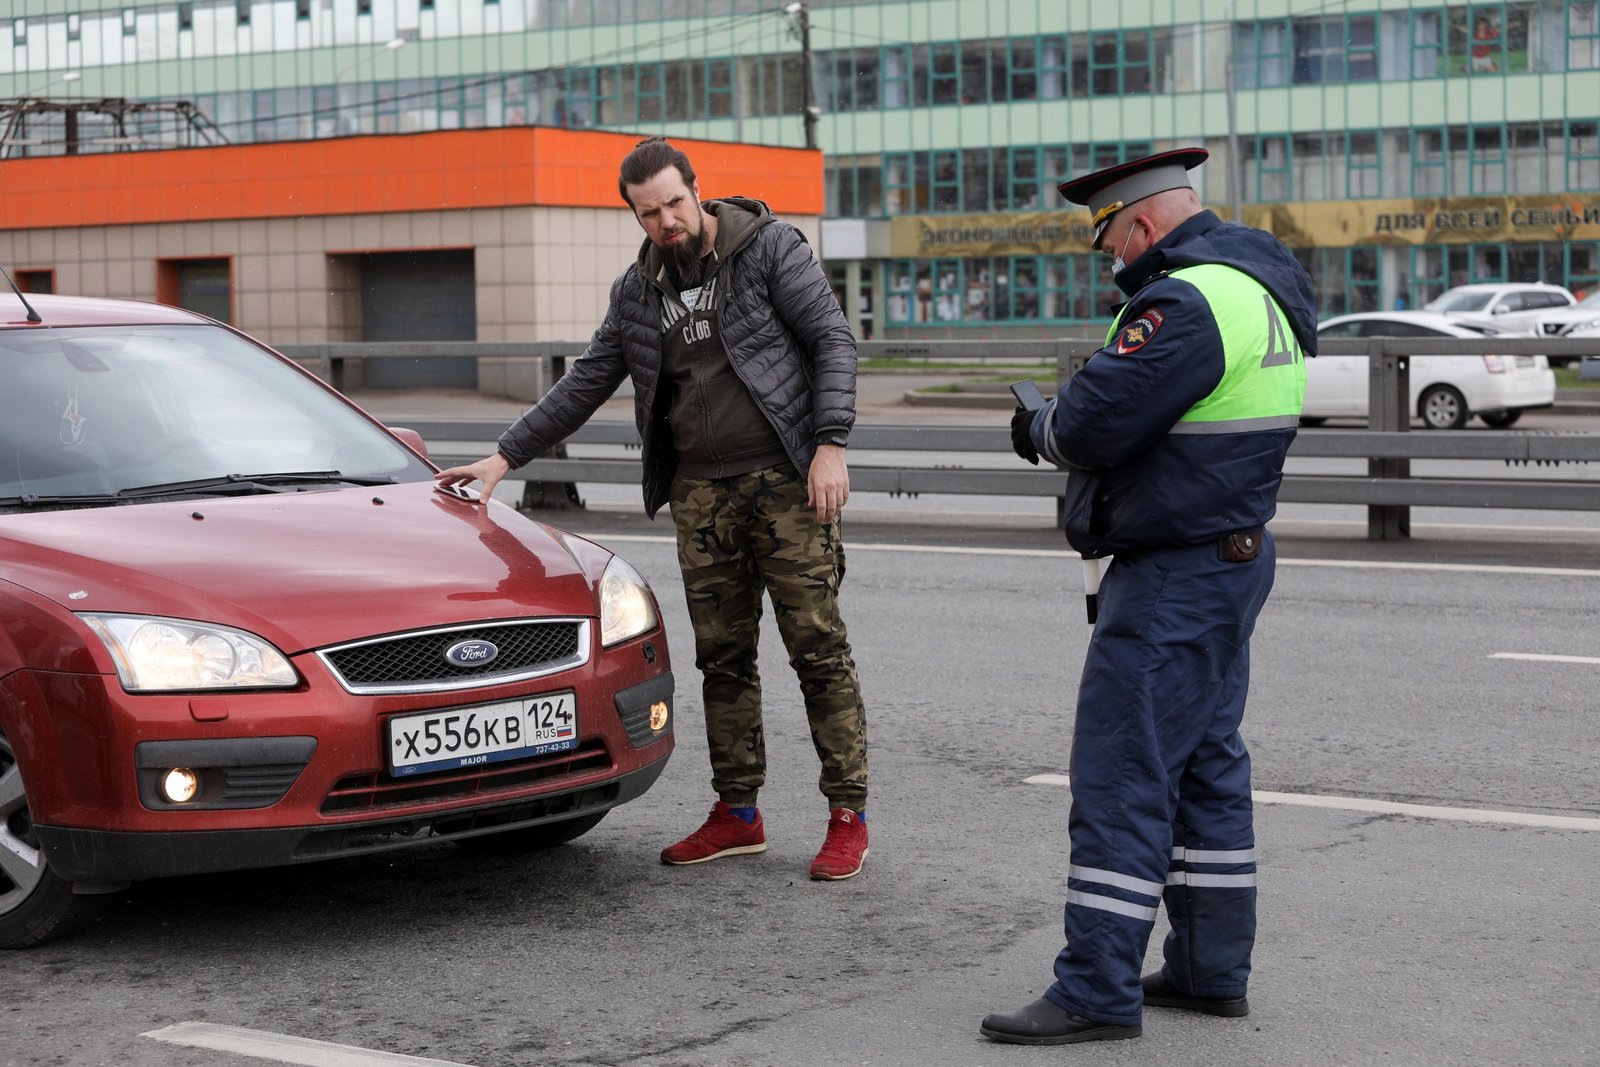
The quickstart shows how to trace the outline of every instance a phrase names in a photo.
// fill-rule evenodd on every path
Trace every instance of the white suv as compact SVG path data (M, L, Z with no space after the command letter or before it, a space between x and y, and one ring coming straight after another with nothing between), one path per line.
M1581 331L1588 332L1600 327L1600 289L1596 289L1573 305L1545 312L1538 319L1540 333L1548 336L1565 336Z
M1492 334L1513 333L1537 333L1540 319L1554 310L1576 304L1575 296L1564 287L1540 283L1465 284L1448 290L1424 306L1424 310L1439 313L1463 325Z

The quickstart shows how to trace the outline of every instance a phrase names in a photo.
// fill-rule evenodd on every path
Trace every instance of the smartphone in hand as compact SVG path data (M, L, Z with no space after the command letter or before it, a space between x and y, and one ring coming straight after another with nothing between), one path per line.
M1031 379L1010 384L1010 391L1025 411L1036 411L1044 407L1046 403L1044 398L1035 381Z

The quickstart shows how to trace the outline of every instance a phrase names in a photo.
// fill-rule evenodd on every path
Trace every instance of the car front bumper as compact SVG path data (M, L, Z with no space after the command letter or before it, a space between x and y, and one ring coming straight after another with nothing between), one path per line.
M664 771L671 746L663 746L661 757L627 774L585 787L468 809L458 809L421 816L344 822L334 825L204 831L124 832L36 824L34 828L52 870L65 880L102 883L286 865L362 854L561 821L598 813L643 795Z

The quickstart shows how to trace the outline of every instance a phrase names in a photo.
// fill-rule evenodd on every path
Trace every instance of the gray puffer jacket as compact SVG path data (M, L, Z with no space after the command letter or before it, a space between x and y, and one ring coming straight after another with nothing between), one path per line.
M815 452L815 438L825 431L847 436L855 417L856 344L847 322L802 233L776 218L762 201L735 197L705 202L706 211L718 217L715 305L723 340L733 366L773 426L795 468L805 477ZM635 387L635 420L643 443L643 496L646 513L652 517L667 502L675 466L671 437L657 389L662 363L662 293L659 254L647 238L636 261L612 285L607 315L582 355L571 363L565 375L499 439L498 448L515 469L554 446L579 428L630 376ZM733 248L723 249L725 236L733 238Z

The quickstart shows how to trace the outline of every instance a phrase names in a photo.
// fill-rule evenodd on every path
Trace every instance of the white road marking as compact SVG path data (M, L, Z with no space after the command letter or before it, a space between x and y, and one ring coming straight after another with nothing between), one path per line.
M1489 658L1500 659L1545 662L1591 664L1600 665L1600 657L1573 656L1569 655L1498 652L1490 654Z
M1314 567L1435 572L1486 573L1570 577L1600 578L1600 568L1582 568L1358 560L1314 559L1288 559L1280 557L1277 565L1287 567ZM851 542L847 547L850 553L875 551L935 554L1010 556L1072 560L1079 557L1069 549L1037 549L1010 547L903 545ZM675 538L657 535L591 533L581 535L599 543L616 542L675 544Z
M1431 819L1592 831L1600 831L1600 819L1519 812L1409 804L1363 798L1264 791L1253 791L1252 796L1257 803L1302 806L1330 809L1392 814ZM1068 775L1047 773L1024 778L1026 784L1064 786L1069 784Z
M141 1036L169 1043L272 1060L309 1067L471 1067L456 1062L391 1053L244 1028L196 1022L183 1022L145 1033Z

